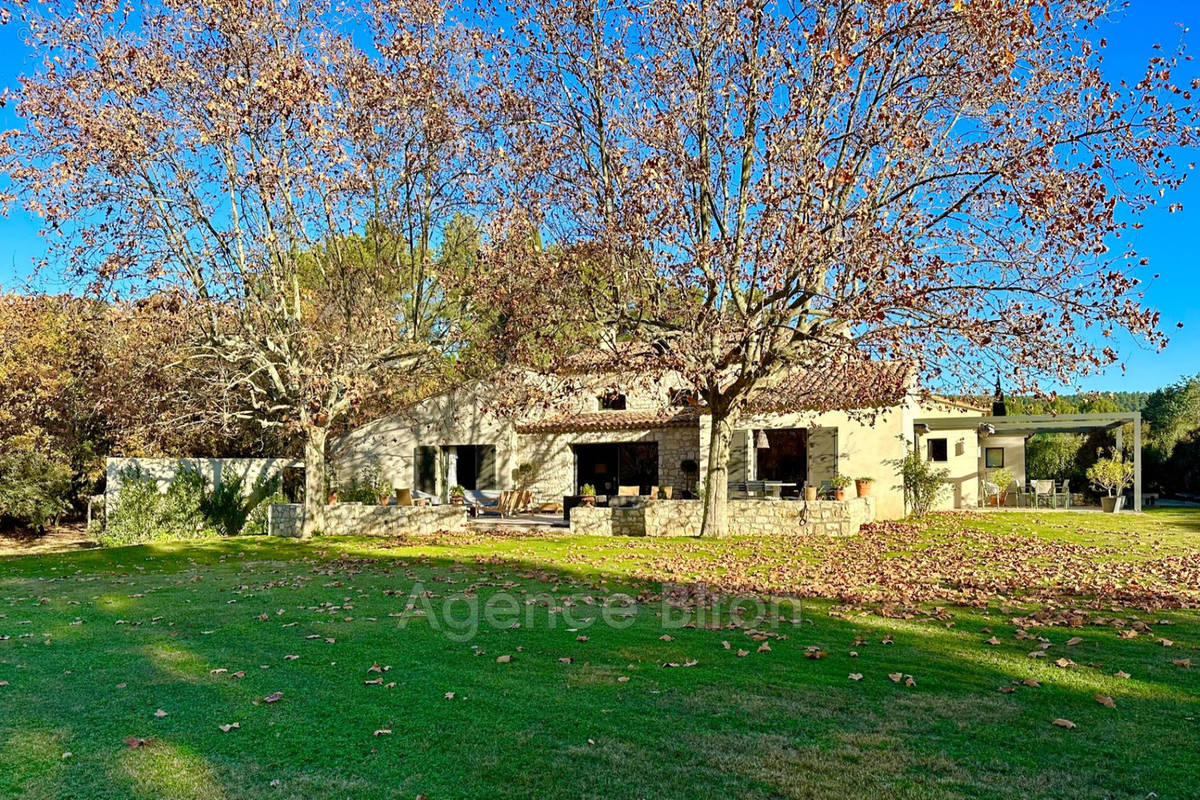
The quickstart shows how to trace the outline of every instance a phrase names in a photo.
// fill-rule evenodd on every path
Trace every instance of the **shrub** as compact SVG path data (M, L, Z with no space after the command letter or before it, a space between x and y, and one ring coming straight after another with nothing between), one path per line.
M918 517L925 516L937 502L947 488L946 481L950 472L945 469L936 469L916 451L912 451L898 461L898 472L902 482L906 506Z
M137 470L123 473L121 488L109 512L105 529L97 538L104 546L109 546L220 535L230 536L245 533L265 533L267 508L270 502L283 502L278 475L260 476L249 492L245 491L245 477L235 474L214 486L195 468L182 468L169 484L165 493L161 492L157 481Z
M70 467L34 452L16 452L0 455L0 517L41 530L67 509L72 492L72 471Z
M854 481L848 476L838 474L833 476L830 482L833 489L847 489Z
M1105 491L1109 497L1119 494L1126 488L1132 484L1134 479L1134 468L1132 463L1128 462L1120 455L1106 458L1101 458L1087 470L1087 477L1096 487Z
M250 512L241 531L241 535L248 536L266 535L268 531L268 513L271 505L288 503L287 497L279 490L261 500Z
M1015 482L1015 476L1013 472L1007 468L998 468L991 472L989 478L998 488L1001 494L1005 494Z
M165 492L160 492L158 481L138 469L125 471L121 476L121 487L108 511L105 528L97 537L103 546L114 546L177 539L196 538L215 535L216 531L208 522L201 508L204 492L204 478L193 470L182 470L170 483Z
M223 476L220 483L209 488L206 481L200 473L194 470L185 470L189 474L189 480L201 487L200 510L210 525L221 535L230 536L242 534L252 513L268 500L280 494L281 477L277 474L272 475L260 474L248 493L245 489L245 475L233 475L227 478ZM265 510L264 506L262 523L265 528Z

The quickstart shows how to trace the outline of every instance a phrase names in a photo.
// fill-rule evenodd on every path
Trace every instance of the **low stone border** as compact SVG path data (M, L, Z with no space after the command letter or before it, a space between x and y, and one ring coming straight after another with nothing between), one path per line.
M382 506L357 503L337 503L326 506L324 535L392 536L430 534L447 530L462 530L467 520L466 510L460 506ZM268 512L268 534L287 538L299 536L303 520L303 507L298 504L278 504L271 506Z
M866 497L837 501L802 501L759 499L729 501L730 534L735 535L758 536L789 535L853 535L858 533L862 525L874 521L876 512L875 498ZM600 507L577 507L571 510L571 532L583 535L669 536L699 536L703 511L702 500L648 500L635 507L606 508Z

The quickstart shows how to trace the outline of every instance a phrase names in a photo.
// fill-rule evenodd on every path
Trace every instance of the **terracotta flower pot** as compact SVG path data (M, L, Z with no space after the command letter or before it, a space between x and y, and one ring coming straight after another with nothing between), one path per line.
M460 495L454 495L450 497L450 501L452 505L464 505L465 501L464 496Z
M871 496L872 489L873 485L873 481L863 481L859 480L855 482L857 496L861 498Z
M845 489L841 488L837 488L833 490L834 499L837 501L844 501L846 493Z
M328 504L332 505L338 503L338 493L335 491L329 493L328 498Z
M807 501L815 501L817 498L817 487L804 487L804 499Z
M595 495L585 495L581 497L581 501L584 506L589 507L595 507L596 499Z

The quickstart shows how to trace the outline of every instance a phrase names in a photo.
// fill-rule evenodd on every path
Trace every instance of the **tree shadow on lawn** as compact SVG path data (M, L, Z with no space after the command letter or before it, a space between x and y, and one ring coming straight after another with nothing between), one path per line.
M628 582L627 576L583 575L514 556L485 563L416 555L381 559L327 559L338 543L258 547L224 541L201 548L118 550L63 557L57 580L9 578L0 583L1 612L0 677L6 713L0 721L0 746L16 796L52 796L66 787L88 797L562 796L865 797L1142 797L1186 794L1197 766L1194 726L1199 682L1170 663L1173 650L1140 638L1120 641L1113 629L1030 629L1052 641L1046 659L1028 659L1038 641L1017 641L1008 615L954 608L952 620L831 616L829 603L805 602L797 623L754 627L775 635L762 639L743 628L664 628L659 603L640 604L630 627L603 625L597 600ZM481 625L474 637L449 639L428 617L393 618L410 604L442 614L448 594L473 594L480 608L503 592L516 599L520 627ZM1148 759L1138 744L1166 734L1177 740L1172 758ZM1197 642L1196 617L1183 614L1178 638ZM996 690L1027 677L1042 683L1003 695ZM576 611L574 626L539 602ZM153 738L149 747L130 749L122 742L129 736ZM1062 655L1079 663L1064 670L1046 663ZM1096 692L1116 698L1115 710L1093 701ZM915 687L892 681L891 673L914 676ZM1087 641L1068 649L1064 640L1078 632ZM1078 729L1054 727L1055 718L1070 718ZM985 626L1003 643L988 647ZM217 725L233 722L242 727L223 734ZM278 690L284 698L268 705L263 698Z

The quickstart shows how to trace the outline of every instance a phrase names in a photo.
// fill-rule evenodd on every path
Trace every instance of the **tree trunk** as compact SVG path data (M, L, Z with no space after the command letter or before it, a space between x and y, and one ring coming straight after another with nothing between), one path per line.
M721 413L714 410L711 418L712 426L710 435L707 468L704 491L704 503L701 536L725 537L729 531L728 510L728 478L729 448L733 433L731 416L726 412Z
M325 451L328 430L324 427L310 424L306 427L305 450L305 486L304 519L301 531L301 537L306 538L322 533L325 527L325 511L327 502L325 480Z

